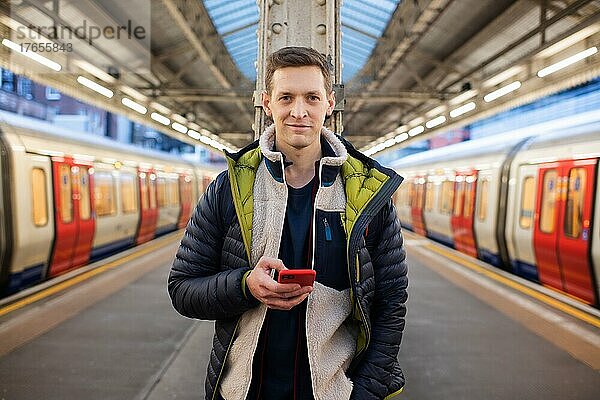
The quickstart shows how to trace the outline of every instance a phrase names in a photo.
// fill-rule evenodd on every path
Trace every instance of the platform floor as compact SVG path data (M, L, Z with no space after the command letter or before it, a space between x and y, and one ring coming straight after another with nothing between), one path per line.
M15 348L3 351L0 360L0 399L12 400L41 399L148 399L155 400L178 399L201 399L205 396L203 384L212 339L213 323L182 318L172 309L166 291L166 278L177 244L173 242L121 267L106 272L44 302L36 303L0 320L0 344L9 335L28 335L27 330L37 330ZM573 356L554 341L540 336L529 327L451 282L436 270L452 263L435 257L425 257L417 240L408 240L410 285L406 330L400 357L407 381L405 391L397 399L425 400L536 399L597 399L600 392L600 372L594 365ZM146 270L143 274L124 287L87 306L56 326L35 323L58 308L83 303L87 293L94 293L92 286L110 285L110 278L127 273L127 268ZM576 322L572 323L590 342L597 345L600 331ZM562 325L565 316L558 316L554 320Z

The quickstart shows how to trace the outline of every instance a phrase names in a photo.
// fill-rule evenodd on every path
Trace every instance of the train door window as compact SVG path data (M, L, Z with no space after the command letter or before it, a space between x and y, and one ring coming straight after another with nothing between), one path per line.
M585 168L572 168L569 174L569 180L565 214L564 225L564 232L567 237L578 238L582 231L583 210L585 194L587 174Z
M433 182L427 182L425 189L425 207L427 211L431 211L433 210L434 198L434 186Z
M32 173L32 203L33 221L36 226L45 226L48 222L46 180L46 174L44 170L40 168L33 168Z
M88 167L79 167L79 193L80 199L79 203L80 213L80 218L83 220L89 220L91 216L90 186L89 182L89 178Z
M179 204L179 195L178 180L176 179L170 179L168 182L168 189L169 203L167 203L171 206L178 206Z
M541 206L540 229L543 233L553 233L555 229L555 208L557 193L557 186L558 172L555 170L547 170L544 175L543 180L542 201Z
M167 206L167 187L165 178L161 177L157 177L157 194L158 206L162 208L163 207Z
M136 195L135 175L128 173L121 173L120 178L121 199L123 214L132 213L137 212L138 208L136 200Z
M452 210L452 206L454 198L454 182L446 180L442 182L440 199L439 202L438 207L441 213L446 214L450 214Z
M110 172L102 171L97 171L94 175L94 203L97 217L102 217L116 214L116 201L114 183L114 178Z
M470 218L473 213L473 191L475 187L475 181L473 177L468 177L464 187L465 188L464 193L464 207L463 216L469 218Z
M151 174L149 180L147 180L149 196L149 205L151 209L153 209L157 208L156 195L156 176L155 174Z
M531 229L535 205L535 182L533 176L529 176L524 179L522 187L521 200L521 204L519 216L519 224L522 229Z
M69 165L60 165L59 168L60 186L59 190L60 198L60 218L63 223L68 223L72 222L73 218L72 190L71 181L71 170Z
M457 187L454 200L454 216L459 216L461 215L462 207L462 201L464 197L464 193L465 189L464 184L466 183L463 181L459 181L461 182L457 182Z
M419 210L423 208L424 192L424 183L420 183L416 185L416 206Z
M489 178L484 178L481 182L478 202L477 203L479 208L478 213L478 219L481 221L485 221L487 217L488 200L489 182Z

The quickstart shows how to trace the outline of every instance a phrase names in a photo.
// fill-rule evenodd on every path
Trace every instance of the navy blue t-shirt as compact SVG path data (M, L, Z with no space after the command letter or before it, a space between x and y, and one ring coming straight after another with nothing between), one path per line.
M258 347L254 357L252 385L247 400L259 399L264 400L313 400L306 344L305 319L306 315L306 300L304 302L288 311L273 310L269 309L262 329ZM296 189L288 186L288 196L286 213L279 253L279 257L288 269L297 269L310 268L309 245L314 196L318 179L316 177L303 188Z

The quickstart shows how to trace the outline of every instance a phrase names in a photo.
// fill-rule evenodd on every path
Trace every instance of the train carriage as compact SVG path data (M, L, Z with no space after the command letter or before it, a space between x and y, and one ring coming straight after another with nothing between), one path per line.
M597 209L600 198L598 182L598 160L600 156L600 128L587 120L595 116L580 115L576 119L568 117L555 122L482 139L462 143L406 157L394 163L393 167L407 179L399 194L398 213L403 225L419 233L425 232L428 237L467 254L564 293L586 303L598 306L600 289L597 282L600 275L599 217ZM423 227L414 224L416 206L424 194L425 203L423 209ZM416 189L420 184L424 188L425 194Z
M185 226L197 199L197 188L216 175L218 168L185 161L176 157L115 142L109 139L75 132L41 121L0 111L0 141L2 153L0 167L2 195L0 211L0 256L2 260L0 271L0 291L5 295L22 289L45 279L65 273L89 262L151 239L158 234L163 234Z

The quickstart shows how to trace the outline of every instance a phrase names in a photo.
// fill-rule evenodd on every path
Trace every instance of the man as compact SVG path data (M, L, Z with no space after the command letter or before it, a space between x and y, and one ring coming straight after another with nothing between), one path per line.
M181 314L193 318L215 320L215 333L205 386L206 399L244 400L265 399L367 400L389 398L403 390L404 379L397 360L404 324L407 278L407 269L400 227L390 198L402 180L400 176L357 151L342 138L323 128L324 119L332 114L335 102L327 59L312 48L286 47L269 56L262 102L265 112L274 122L257 141L234 154L227 154L229 168L213 181L200 201L182 239L169 279L169 291L174 306ZM315 286L276 283L270 272L296 268L317 270Z

